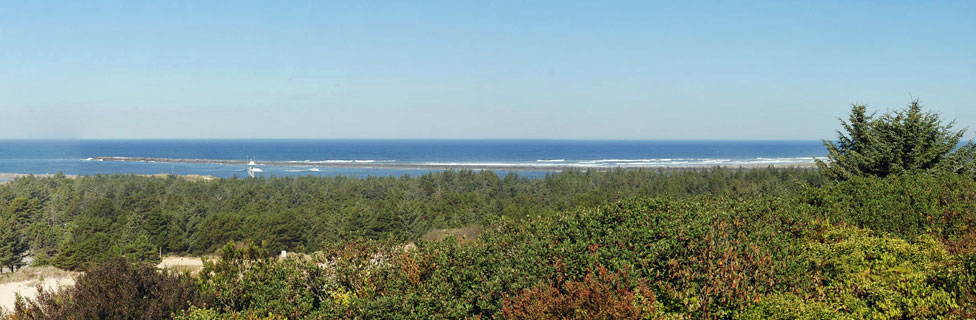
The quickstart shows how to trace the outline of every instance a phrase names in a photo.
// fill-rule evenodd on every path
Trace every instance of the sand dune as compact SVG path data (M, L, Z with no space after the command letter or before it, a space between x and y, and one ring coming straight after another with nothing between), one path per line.
M164 268L177 271L185 271L196 272L203 268L202 258L194 257L168 256L170 257L164 257L157 267L161 269Z
M38 294L37 287L39 285L46 291L56 290L66 286L73 286L75 282L73 278L68 276L46 278L43 280L28 280L4 283L0 284L0 308L6 311L13 311L16 299L16 295L18 294L25 298L33 298Z

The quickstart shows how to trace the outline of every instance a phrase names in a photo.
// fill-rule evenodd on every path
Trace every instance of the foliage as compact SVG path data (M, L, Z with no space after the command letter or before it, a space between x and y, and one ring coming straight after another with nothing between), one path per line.
M858 176L872 175L882 177L917 170L936 170L960 173L970 177L976 177L976 145L971 141L959 147L959 143L966 130L953 131L954 122L943 124L937 113L923 112L918 100L913 100L907 108L875 117L874 113L868 116L865 105L853 105L848 122L840 121L846 133L838 131L838 139L835 143L824 140L828 152L829 162L817 161L818 166L826 176L834 180L846 180Z
M971 319L976 317L976 253L963 254L965 255L956 256L951 267L947 269L951 271L944 275L945 280L955 287L955 292L959 292L958 299L961 301L969 301L962 305L958 313L962 317Z
M38 301L22 303L18 316L25 318L140 317L130 313L142 304L156 318L204 319L509 318L903 318L974 317L976 308L976 180L936 169L880 176L859 176L826 185L817 171L792 169L714 170L699 171L657 171L565 172L534 180L469 171L437 173L418 177L352 179L319 177L220 180L201 182L129 176L26 178L0 186L3 219L41 261L68 268L89 269L75 289L42 294ZM155 264L159 252L216 252L196 276L157 273L147 265L120 264L116 256ZM299 251L284 259L272 255L280 250Z
M279 261L272 258L265 243L259 246L252 243L240 244L228 243L219 252L220 259L213 261L206 261L203 269L200 273L199 284L202 292L212 297L219 311L235 314L240 313L246 316L277 315L289 318L299 318L305 316L318 307L325 294L321 285L325 271L308 262L294 259Z
M817 279L823 279L823 290L827 301L842 305L841 309L857 318L893 319L914 318L930 318L946 315L957 306L948 287L938 278L947 262L948 254L943 247L928 236L923 236L913 245L904 240L870 236L869 232L847 229L841 229L826 233L821 241L808 245L806 260L813 263L814 267L810 275Z
M579 210L556 216L526 220L503 220L473 242L462 242L457 239L418 243L413 250L380 243L352 243L344 247L326 251L321 260L331 270L321 288L329 294L318 302L325 317L370 318L374 317L449 318L509 316L581 317L628 317L685 314L703 317L730 316L734 310L775 289L779 282L790 283L789 275L778 275L773 268L773 257L790 257L795 234L793 219L768 213L777 203L762 201L752 206L736 208L734 201L704 199L684 202L638 199L605 206L595 210ZM537 303L540 299L561 304L547 308ZM761 227L743 222L761 217ZM714 223L715 219L729 219L733 223ZM700 246L696 245L702 237L710 239Z
M949 251L955 254L976 251L976 200L976 183L970 178L948 173L937 174L913 173L882 178L872 177L857 177L845 182L808 190L798 195L801 202L811 209L810 214L833 222L843 222L884 233L888 233L907 240L913 240L920 235L927 234L944 243Z
M502 300L501 318L509 319L647 319L662 318L652 292L647 283L642 283L632 288L626 272L611 273L604 268L599 268L594 272L588 273L581 282L567 281L557 287L550 284L524 290L515 297Z
M150 263L157 263L159 254L212 253L229 241L267 242L270 251L312 252L350 238L414 241L433 230L485 225L504 216L514 218L545 215L582 206L592 206L633 196L683 196L707 194L747 197L762 194L788 194L809 185L822 185L822 176L813 170L748 169L750 170L716 169L666 171L661 170L568 171L538 179L526 179L513 173L503 177L489 171L447 171L412 177L392 177L357 179L342 177L296 177L257 179L220 179L213 181L187 181L183 179L119 175L67 178L62 175L48 178L22 178L0 186L0 209L15 222L14 228L30 249L37 263L45 263L68 269L84 269L111 258L122 256Z
M15 269L24 265L23 260L29 252L29 243L24 234L30 217L32 213L38 211L39 203L37 200L29 200L23 197L18 197L11 200L7 206L0 211L0 268L7 267L12 273Z
M901 239L872 236L869 231L853 228L837 228L829 231L808 245L801 259L808 265L807 274L817 282L812 286L801 288L800 296L789 294L782 294L766 297L743 317L756 319L785 318L905 319L936 318L949 316L950 312L959 308L951 287L943 278L947 271L949 255L941 245L929 237L923 235L915 245Z
M190 305L206 304L206 300L199 295L198 290L188 276L160 272L151 266L143 264L134 264L122 259L116 259L101 264L81 277L73 287L64 288L56 293L40 292L36 300L18 301L16 319L158 319L170 317L174 313L185 309Z
M27 255L29 247L21 233L16 227L9 217L0 217L0 268L7 267L12 273L15 269L24 265L23 258Z
M646 197L633 189L628 198L588 207L587 193L606 190L578 188L580 198L541 193L519 198L523 192L562 190L580 182L619 178L630 173L612 172L603 178L578 173L530 181L511 197L505 192L485 198L449 197L443 213L451 217L468 206L496 208L478 237L467 238L464 232L442 231L437 236L409 238L415 242L357 233L341 241L325 241L311 255L291 254L286 260L272 256L287 240L257 236L265 241L227 241L192 281L186 280L195 291L194 302L167 309L179 319L327 319L384 318L400 319L497 318L867 318L907 318L972 317L976 308L976 255L972 243L976 213L976 181L955 174L915 172L885 177L859 177L818 187L803 183L788 187L789 192L766 195L734 192L695 192ZM160 227L182 218L160 218L170 211L151 209L136 218L106 201L95 200L64 227L65 244L55 258L88 256L89 261L113 261L108 257L98 257L93 244L110 234L155 244L169 237L145 234L143 230L181 230L176 227ZM207 219L214 219L214 232L260 233L260 229L232 223L273 213L217 213L196 219L196 229ZM37 304L59 306L23 308L21 312L88 309L67 293L56 299L48 293ZM279 212L308 226L316 215L284 206L281 212L268 209L281 200L265 201L242 202L262 212ZM495 207L495 197L528 202L534 213L523 215ZM245 184L284 183L274 179L246 180L233 182ZM308 231L298 230L300 243L307 243ZM667 179L702 175L676 172ZM397 221L395 215L380 219L384 225ZM778 181L783 173L768 173L767 179ZM179 183L175 187L213 186ZM349 180L349 188L367 180ZM305 179L284 181L285 186Z
M554 215L496 221L474 241L451 238L404 247L391 242L353 241L330 246L311 259L266 259L267 252L245 259L249 254L222 253L232 259L204 274L204 286L225 298L200 314L257 317L271 314L297 318L726 318L924 318L963 315L972 310L973 283L968 260L953 255L933 236L924 233L909 238L895 232L877 233L853 226L829 224L805 197L762 197L750 199L706 196L676 200L637 198L589 209L582 208ZM892 178L845 182L852 186L831 186L828 195L869 182L882 193L905 188L898 180ZM824 208L844 208L850 199L834 198L817 199ZM969 198L946 197L933 205L944 210ZM927 195L926 188L903 189L907 196ZM228 245L225 250L264 252L244 246ZM922 186L935 186L946 181L920 179ZM974 183L962 178L956 182L963 187Z

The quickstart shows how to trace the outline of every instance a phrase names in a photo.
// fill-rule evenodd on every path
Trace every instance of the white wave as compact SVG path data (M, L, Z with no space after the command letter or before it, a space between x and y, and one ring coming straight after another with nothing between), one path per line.
M397 160L384 160L362 159L329 159L327 160L298 160L278 161L285 163L291 163L299 165L314 165L318 164L322 165L335 164L350 164L354 163L358 164L381 163L393 163Z
M677 167L690 166L736 166L791 164L799 164L812 163L816 159L824 160L824 157L757 157L749 159L709 158L670 158L648 159L610 159L582 160L566 162L566 166L593 167L611 168L616 167L624 167L628 168L641 167L669 167L673 166Z
M525 166L530 164L510 163L493 163L471 162L426 162L421 165L440 166L467 166L478 167L489 166L493 167L510 166Z
M578 163L594 164L607 163L642 163L646 162L663 163L667 163L677 161L683 161L694 160L696 159L673 158L653 158L649 159L609 159L587 160L579 160Z
M610 162L614 163L635 162L659 161L659 159L601 159L599 160L590 160L599 163L610 163Z
M703 164L723 164L732 162L732 160L730 159L702 159L697 162L699 162Z
M379 162L384 163L395 162L395 160L384 160L362 159L331 159L327 160L312 161L310 160L298 161L288 161L291 162L296 162L312 164L321 163L325 164L336 163L374 163Z
M424 163L419 163L420 165L431 166L441 166L464 167L536 167L540 168L555 167L560 167L573 166L560 163L542 163L520 162L426 162Z
M567 161L564 159L553 159L549 160L541 159L540 160L536 160L537 162L546 163L561 163Z
M789 164L794 163L812 163L815 159L824 160L827 158L821 157L783 157L771 158L757 157L753 162L762 163L785 163Z

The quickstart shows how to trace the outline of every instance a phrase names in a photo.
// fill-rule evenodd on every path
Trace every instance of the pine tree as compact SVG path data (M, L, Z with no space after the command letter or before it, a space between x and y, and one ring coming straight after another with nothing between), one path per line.
M12 273L15 269L24 265L23 258L26 257L28 250L28 245L21 234L7 216L0 219L0 268L5 267L9 268Z
M856 176L882 176L920 170L935 170L953 172L976 177L976 147L971 140L960 147L960 142L966 130L953 131L954 121L944 124L937 113L923 112L918 100L914 100L904 109L878 116L866 113L866 105L853 105L848 122L841 120L844 132L838 131L838 140L834 142L824 140L824 144L827 149L829 161L817 160L817 165L826 176L834 180L846 180Z

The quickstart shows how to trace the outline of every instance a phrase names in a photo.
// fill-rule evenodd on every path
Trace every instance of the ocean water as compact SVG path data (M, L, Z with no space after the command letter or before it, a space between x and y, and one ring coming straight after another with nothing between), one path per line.
M123 157L224 160L256 160L265 176L318 175L328 176L341 175L357 177L415 175L439 170L410 168L410 165L444 166L476 169L487 166L500 173L511 171L530 177L565 168L670 167L728 165L807 164L826 153L820 141L573 141L551 140L101 140L55 141L9 140L0 142L0 173L22 173L43 174L60 172L81 175L125 173L140 174L170 173L210 175L220 177L246 176L246 166L211 163L194 163L95 161L96 157ZM296 165L262 165L261 161L292 162ZM329 164L343 164L337 168Z

